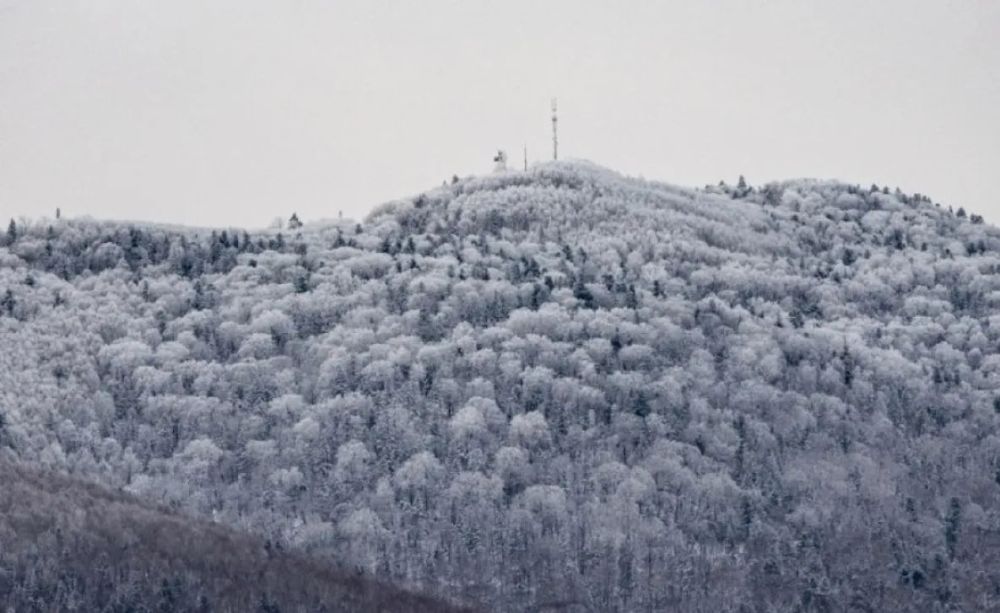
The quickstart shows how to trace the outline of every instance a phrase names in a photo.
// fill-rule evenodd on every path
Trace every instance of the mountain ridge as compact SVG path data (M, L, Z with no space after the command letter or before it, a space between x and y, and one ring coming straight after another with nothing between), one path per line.
M522 610L561 600L594 610L679 610L694 611L987 608L998 604L1000 533L1000 319L1000 233L992 226L934 205L922 196L827 181L682 188L626 177L589 163L564 162L464 180L379 207L365 220L283 232L179 232L110 223L68 221L20 228L0 245L0 361L0 444L23 461L73 471L159 504L240 527L308 552L335 556L363 573L500 610Z

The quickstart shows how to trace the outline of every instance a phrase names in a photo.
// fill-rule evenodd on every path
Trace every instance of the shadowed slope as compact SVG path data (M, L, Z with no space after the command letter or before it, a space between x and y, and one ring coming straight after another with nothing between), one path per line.
M407 611L440 612L461 610L442 602L365 579L293 552L288 552L218 524L194 520L147 505L126 494L116 493L100 486L0 459L0 601L16 610L107 611Z

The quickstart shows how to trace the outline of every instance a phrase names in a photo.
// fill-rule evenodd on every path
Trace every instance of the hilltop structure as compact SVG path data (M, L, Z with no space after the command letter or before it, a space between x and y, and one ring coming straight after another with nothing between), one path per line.
M558 160L558 141L557 126L558 122L557 113L557 101L554 97L551 102L552 114L551 118L552 126L553 157L553 160Z
M502 150L498 150L496 154L493 159L494 163L494 172L503 172L507 170L507 156L506 152Z

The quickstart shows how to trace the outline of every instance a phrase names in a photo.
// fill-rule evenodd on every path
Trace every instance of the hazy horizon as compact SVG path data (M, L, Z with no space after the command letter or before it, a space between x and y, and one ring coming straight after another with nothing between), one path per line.
M745 176L753 184L803 176L901 187L1000 222L1000 206L990 182L1000 162L1000 3L848 2L820 6L797 2L690 2L620 7L608 2L430 2L426 3L294 1L67 2L0 0L0 218L51 216L58 206L64 214L188 225L260 227L296 211L302 219L361 217L382 202L422 192L455 175L488 174L496 148L507 150L513 167L520 167L525 144L532 162L550 158L549 99L560 98L560 157L588 159L621 172L690 187Z

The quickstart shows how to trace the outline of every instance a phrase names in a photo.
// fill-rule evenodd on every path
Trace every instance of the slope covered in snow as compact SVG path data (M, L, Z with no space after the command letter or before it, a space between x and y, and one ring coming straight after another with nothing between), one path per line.
M330 224L287 234L187 231L72 220L13 228L0 253L0 443L21 460L71 470L155 501L246 527L290 546L347 561L363 572L505 610L561 605L598 610L697 610L989 609L1000 600L1000 355L1000 232L976 219L895 190L813 181L691 190L630 178L587 163L558 163L454 183L380 208L361 225Z

